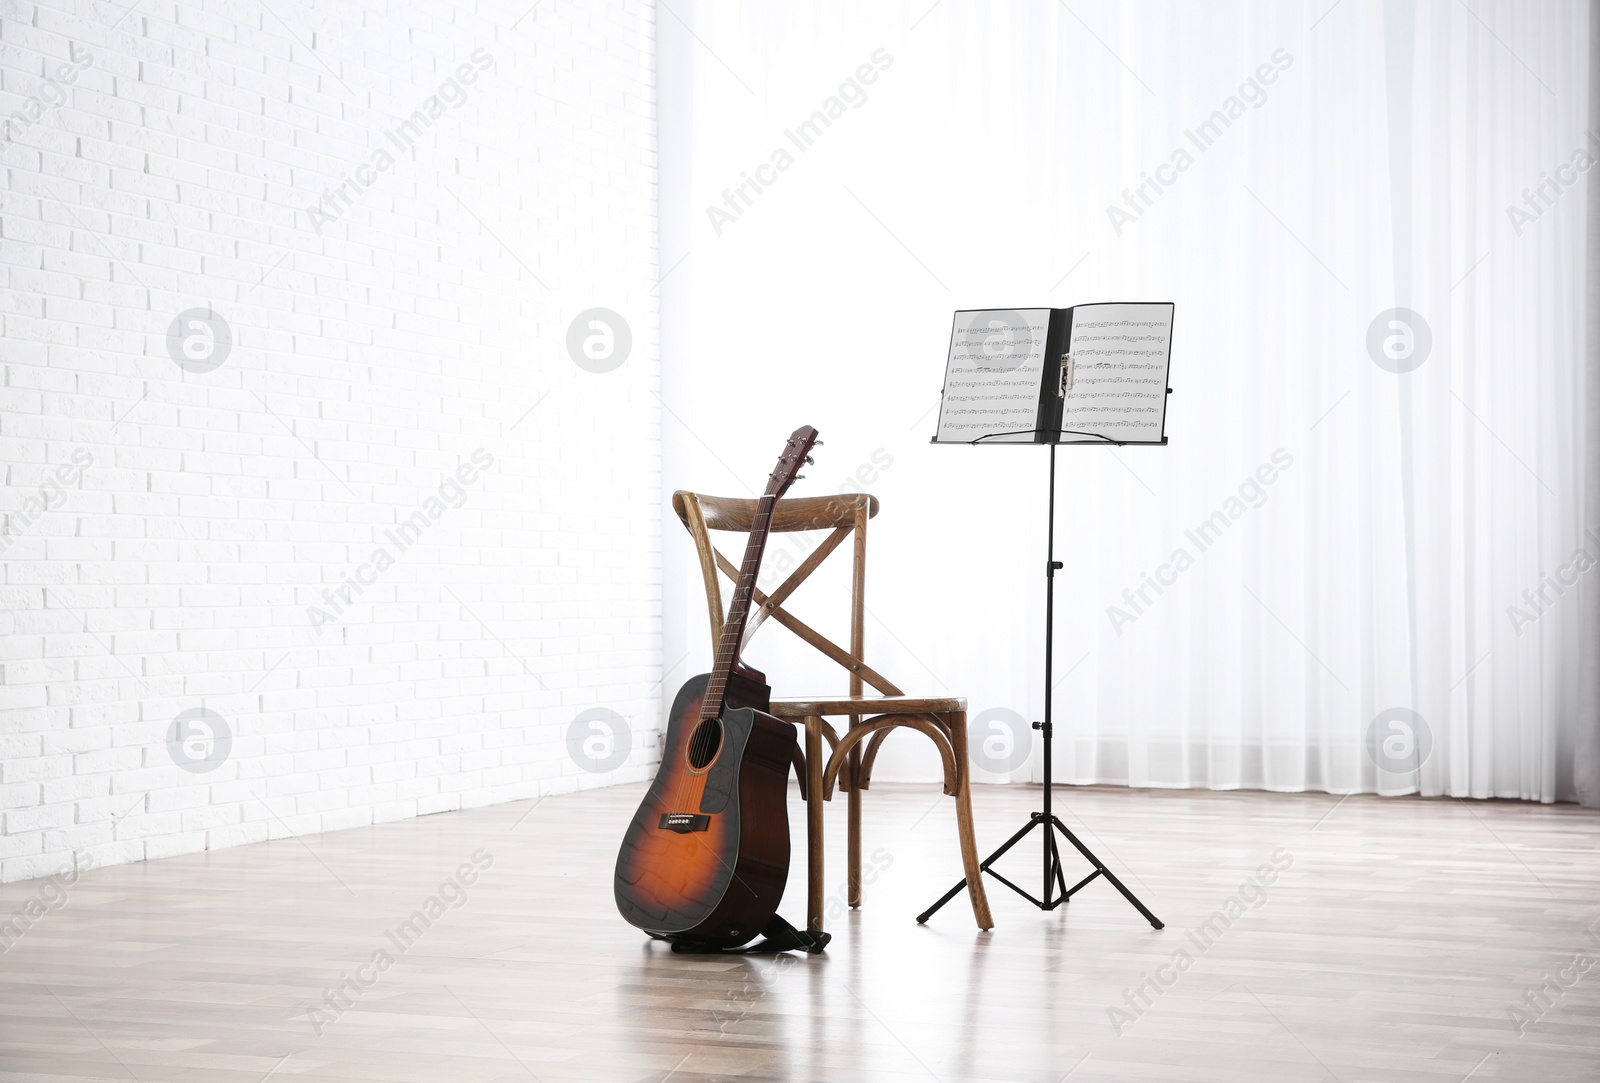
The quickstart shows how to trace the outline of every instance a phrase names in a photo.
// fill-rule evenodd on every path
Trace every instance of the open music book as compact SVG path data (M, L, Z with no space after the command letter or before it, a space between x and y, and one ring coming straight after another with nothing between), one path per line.
M1165 444L1164 432L1174 304L1163 302L1083 304L1068 308L962 310L955 312L935 443L1092 443Z

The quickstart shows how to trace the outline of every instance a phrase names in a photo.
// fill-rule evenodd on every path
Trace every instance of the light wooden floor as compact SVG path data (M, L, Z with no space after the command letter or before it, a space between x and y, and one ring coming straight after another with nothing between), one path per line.
M991 882L997 929L980 935L962 897L920 929L912 917L958 875L951 804L926 787L884 785L868 794L866 845L877 871L864 908L832 922L837 938L824 958L678 958L623 924L611 905L611 868L619 832L642 789L632 786L89 872L0 959L0 1078L11 1080L661 1081L768 1080L1216 1081L1555 1081L1600 1080L1600 815L1571 807L1286 795L1058 789L1069 825L1080 825L1169 927L1156 933L1102 881L1060 911L1042 915ZM407 951L387 937L477 850L493 862ZM1293 863L1208 947L1188 935L1274 855ZM975 803L985 852L1021 822L1039 789L979 787ZM394 961L317 1035L309 1016L328 988L385 949ZM1596 962L1546 1008L1529 1007L1524 992L1582 957ZM36 881L0 888L0 921L40 889ZM802 919L804 862L797 862L784 912ZM1123 997L1144 978L1148 1007L1135 1019ZM1010 866L1033 885L1036 847ZM842 881L842 847L833 848L829 881ZM842 827L843 803L829 809L831 828ZM1127 1010L1120 1036L1107 1010ZM1190 965L1163 971L1182 948ZM1510 1009L1528 1015L1519 1035Z

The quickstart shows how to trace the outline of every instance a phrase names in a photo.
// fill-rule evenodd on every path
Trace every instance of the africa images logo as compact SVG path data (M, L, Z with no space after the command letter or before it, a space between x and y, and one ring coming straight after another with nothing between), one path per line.
M599 374L612 371L621 366L631 352L632 338L630 326L620 314L608 308L590 308L574 317L567 330L566 345L569 356L578 367L589 372Z
M210 773L229 758L233 737L229 724L220 714L207 708L200 707L186 710L177 715L169 726L166 743L170 757L175 765L191 773Z
M189 309L176 315L170 323L167 334L168 352L173 361L186 371L201 374L213 371L223 364L231 351L233 340L231 327L227 321L209 307Z

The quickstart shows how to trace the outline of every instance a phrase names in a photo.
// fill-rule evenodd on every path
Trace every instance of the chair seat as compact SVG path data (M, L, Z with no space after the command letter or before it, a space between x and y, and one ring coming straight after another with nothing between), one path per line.
M783 720L798 721L815 716L906 714L955 712L966 710L966 700L961 697L864 696L854 697L775 698L771 701L769 713Z

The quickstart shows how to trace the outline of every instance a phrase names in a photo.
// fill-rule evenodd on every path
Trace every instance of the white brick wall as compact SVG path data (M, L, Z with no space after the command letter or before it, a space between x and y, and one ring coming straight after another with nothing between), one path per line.
M189 0L0 2L0 240L0 511L7 513L0 590L0 881L389 820L645 776L654 757L660 633L660 459L652 5L636 0L530 3ZM627 762L607 773L583 770L568 752L569 724L591 706L617 710L635 731ZM632 351L614 372L581 370L567 354L568 323L597 306L620 312L632 330ZM190 309L210 310L232 330L232 349L213 371L185 370L169 355L168 326ZM180 769L166 739L178 715L201 707L222 717L234 736L227 757L207 772ZM404 550L385 536L420 510L426 530ZM420 109L412 150L387 136ZM350 177L350 206L322 202ZM394 559L379 572L369 563L380 546Z

